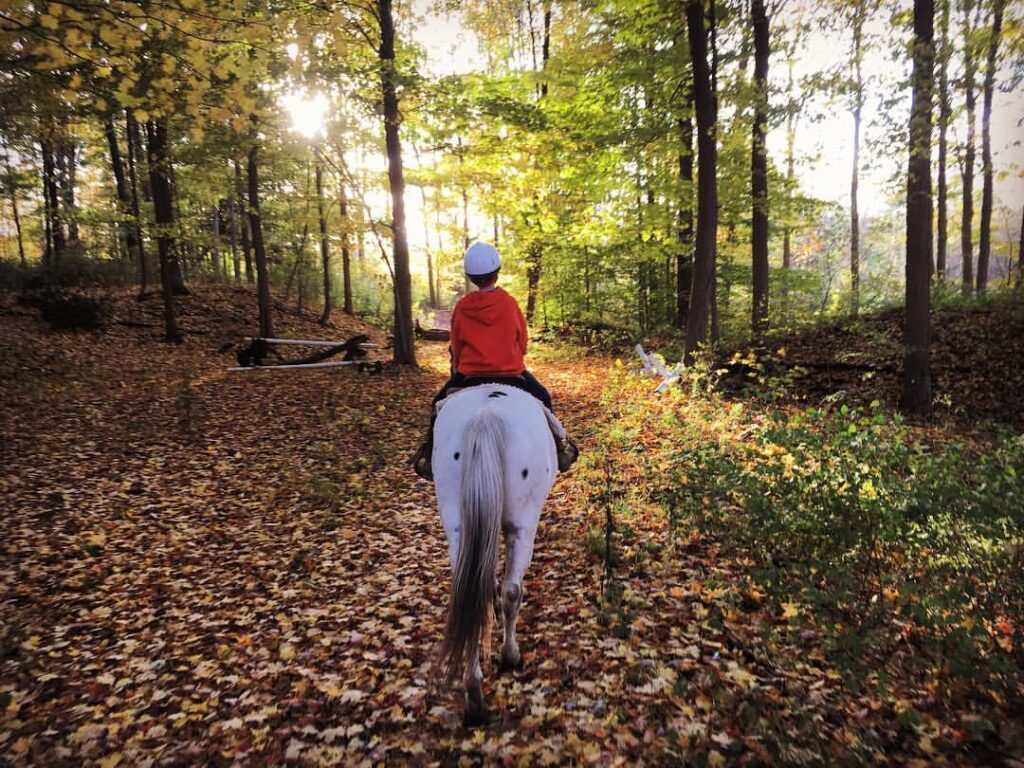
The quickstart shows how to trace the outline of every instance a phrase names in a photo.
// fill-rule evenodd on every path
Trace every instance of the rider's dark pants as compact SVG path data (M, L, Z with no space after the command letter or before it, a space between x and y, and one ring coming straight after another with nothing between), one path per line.
M442 388L432 401L431 418L430 426L432 431L436 415L436 406L438 402L446 397L450 389L464 387L475 379L486 379L497 378L484 375L469 376L456 372ZM515 382L518 386L542 402L548 409L552 409L552 403L550 393L529 371L524 370L520 375L521 379Z

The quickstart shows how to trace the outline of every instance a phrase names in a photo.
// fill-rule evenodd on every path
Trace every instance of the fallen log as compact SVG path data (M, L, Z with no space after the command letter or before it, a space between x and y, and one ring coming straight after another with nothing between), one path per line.
M418 318L414 326L414 331L416 338L433 341L450 341L450 331L445 329L435 328L431 328L425 329L421 327Z

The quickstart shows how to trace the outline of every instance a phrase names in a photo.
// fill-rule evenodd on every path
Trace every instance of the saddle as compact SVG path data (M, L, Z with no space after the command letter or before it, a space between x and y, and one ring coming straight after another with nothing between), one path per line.
M445 398L439 401L436 406L436 413L440 413L443 408L454 396L463 391L477 386L492 385L497 384L511 386L532 395L541 407L553 436L561 441L567 439L567 434L562 424L552 411L548 408L528 390L524 378L520 375L480 375L466 377L461 386L449 388Z

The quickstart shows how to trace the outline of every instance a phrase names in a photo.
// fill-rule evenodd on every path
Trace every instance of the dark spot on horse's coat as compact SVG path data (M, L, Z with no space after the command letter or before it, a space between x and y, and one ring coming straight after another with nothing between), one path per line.
M494 391L487 396L490 398L494 398L503 397L507 396L507 393L500 391Z
M459 452L455 452L454 455L454 460L458 460L460 456L460 454Z
M522 476L525 480L528 476L528 470L529 469L525 468L522 471Z

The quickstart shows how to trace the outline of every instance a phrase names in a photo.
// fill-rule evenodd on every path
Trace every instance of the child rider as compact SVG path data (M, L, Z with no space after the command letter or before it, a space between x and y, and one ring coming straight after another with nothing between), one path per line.
M479 241L466 250L463 258L465 274L479 290L468 293L457 302L451 320L450 346L452 375L433 400L430 427L423 444L413 458L414 470L421 478L433 480L432 465L433 432L437 403L448 395L449 389L503 379L511 379L518 386L533 395L551 411L551 398L549 392L524 366L524 358L527 348L527 330L524 317L515 299L496 285L501 263L497 249ZM578 448L568 436L563 439L554 436L557 451L559 471L564 473L578 457Z

